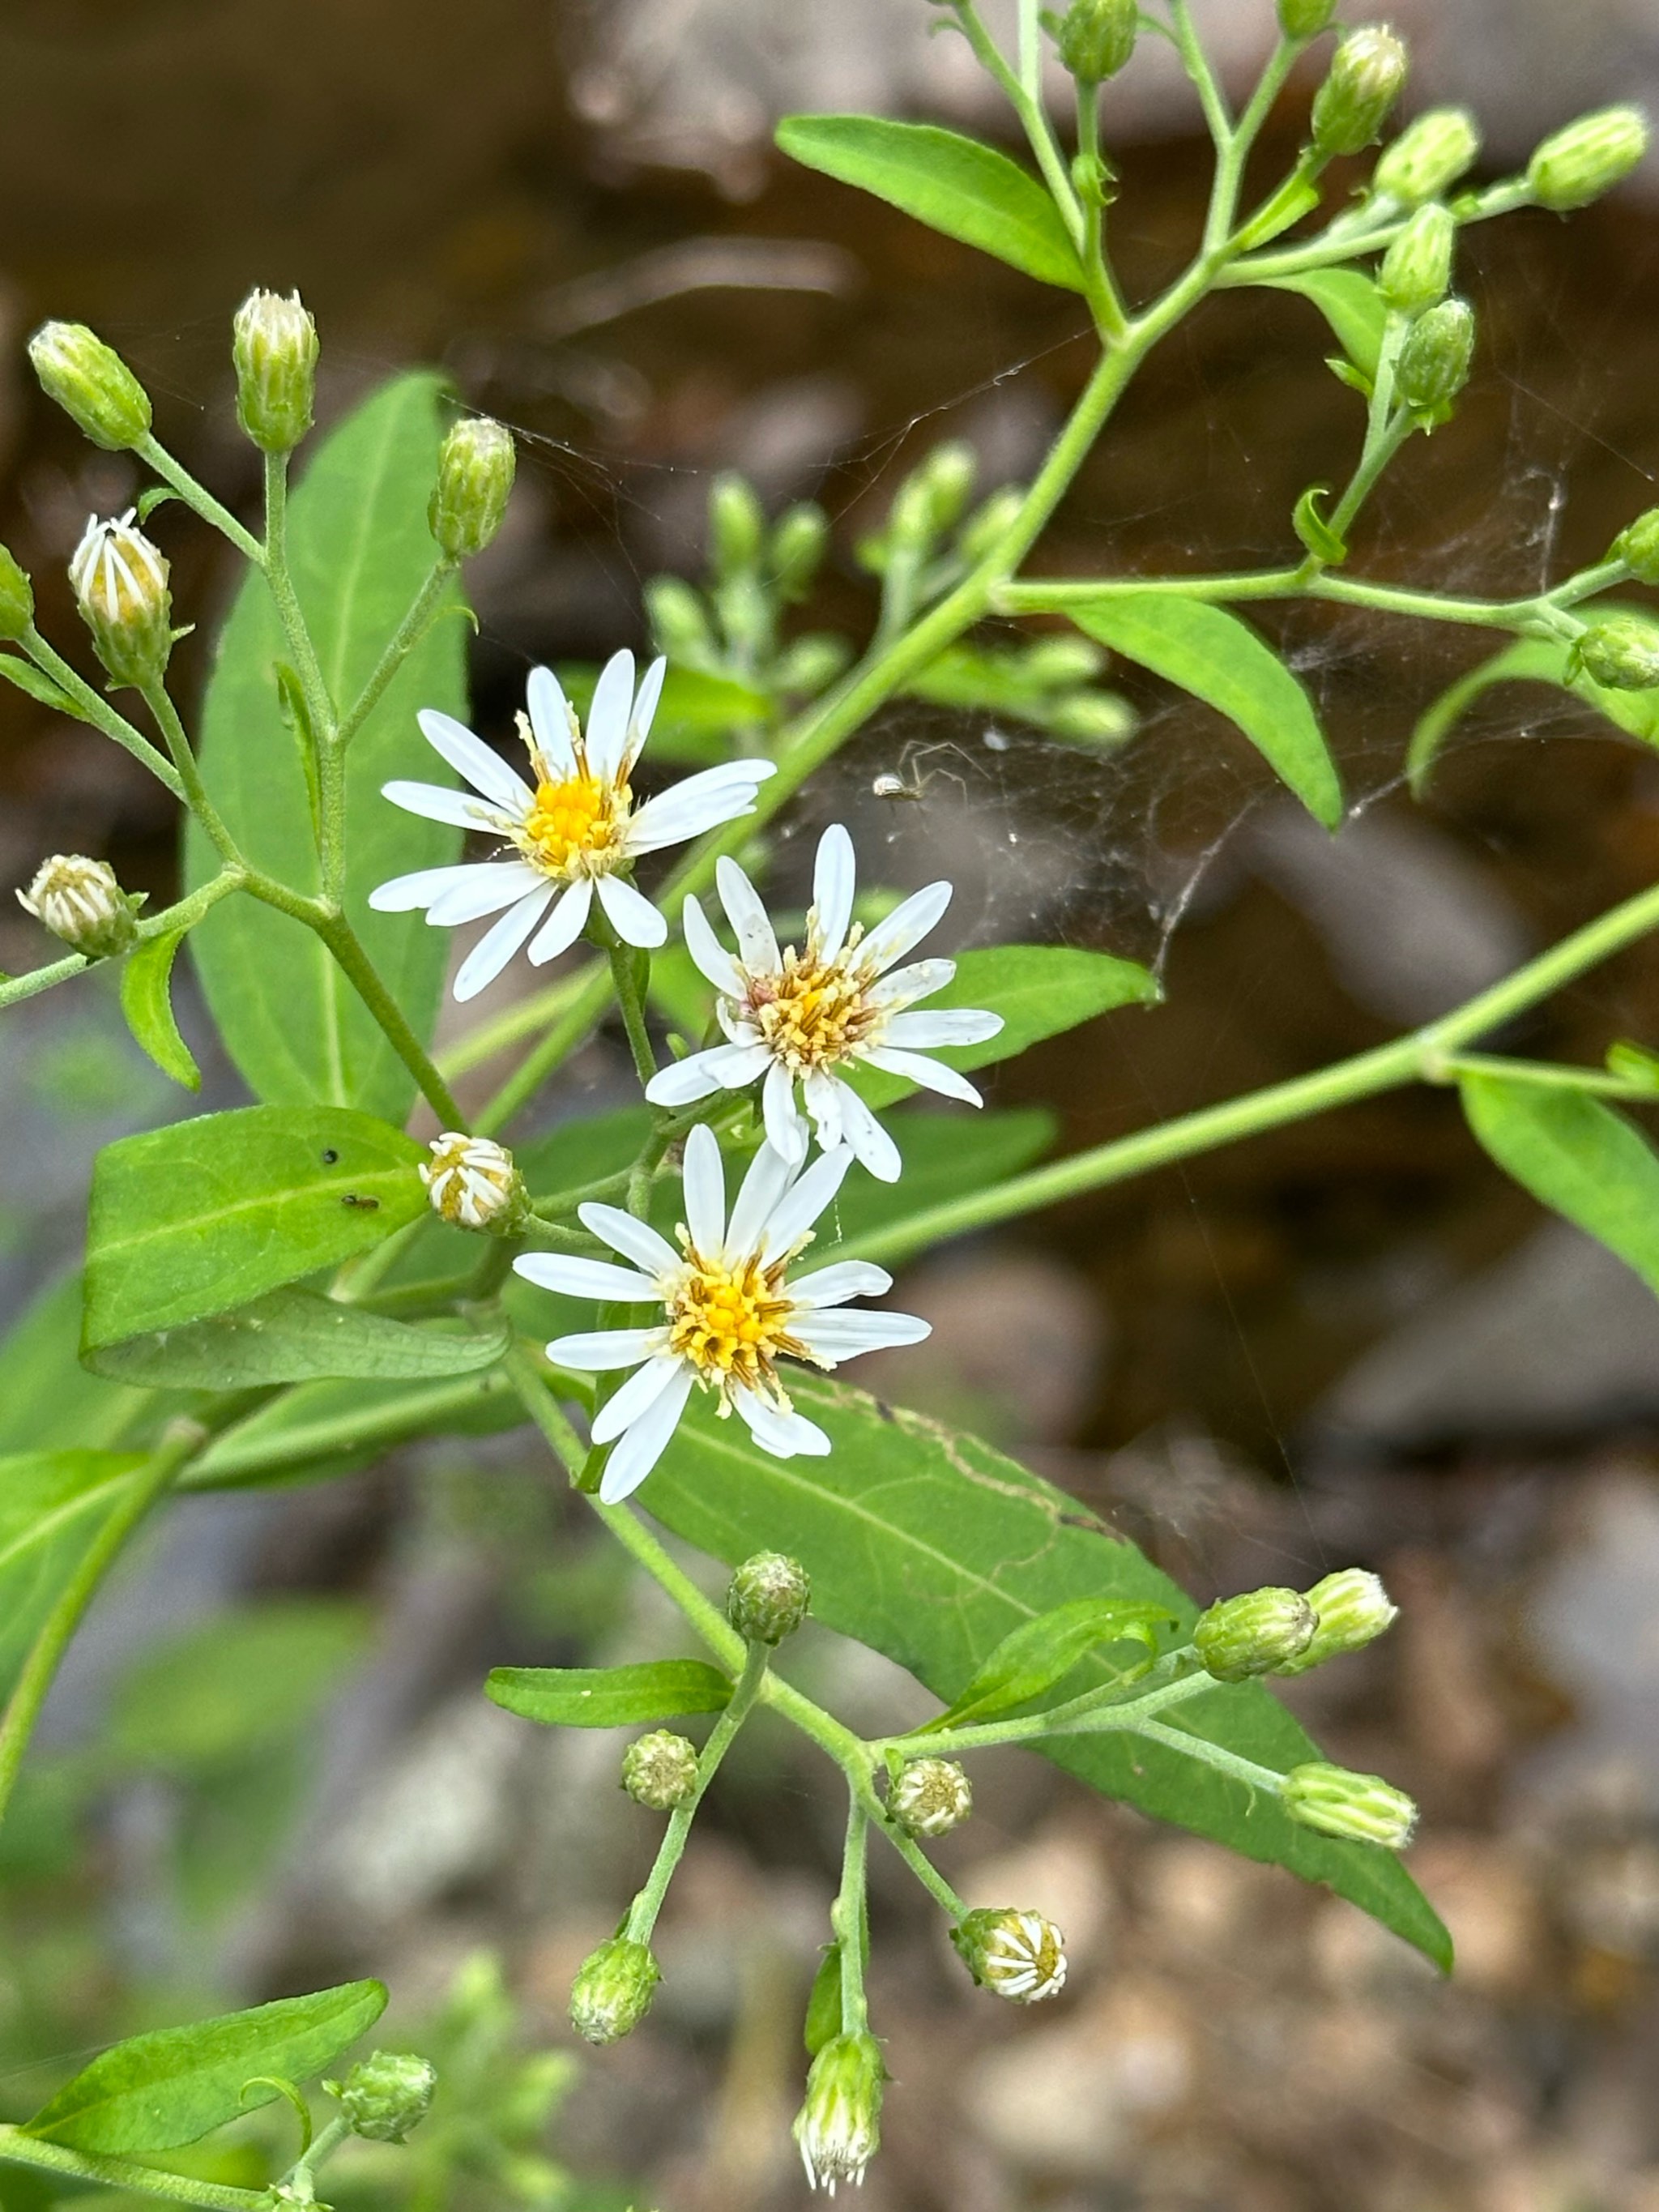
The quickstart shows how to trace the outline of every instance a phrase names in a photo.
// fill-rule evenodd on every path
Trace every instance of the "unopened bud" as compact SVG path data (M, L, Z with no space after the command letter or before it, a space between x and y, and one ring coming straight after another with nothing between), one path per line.
M1636 520L1615 542L1609 557L1624 562L1637 580L1647 585L1659 585L1659 508L1652 508Z
M1648 149L1650 130L1641 110L1622 105L1583 117L1540 143L1528 163L1527 179L1534 199L1541 206L1561 214L1582 208L1608 192L1643 161Z
M1474 312L1464 300L1452 297L1427 310L1414 324L1402 348L1396 372L1396 389L1402 402L1418 415L1442 419L1468 381L1474 350L1476 332Z
M866 2167L879 2147L879 2122L886 2071L878 2043L868 2033L837 2035L823 2045L811 2063L803 2105L793 2127L811 2187L834 2193L839 2183L861 2184Z
M343 2083L325 2081L323 2087L339 2102L356 2135L377 2142L401 2142L428 2113L437 2081L436 2071L428 2060L411 2055L375 2051L353 2068Z
M1616 690L1647 690L1659 686L1659 626L1638 615L1612 614L1591 624L1576 641L1571 659L1595 684Z
M774 529L767 551L767 565L780 594L793 600L805 596L822 563L829 542L829 521L822 507L805 501L789 508Z
M1108 660L1104 650L1090 640L1073 636L1057 635L1036 639L1021 656L1020 672L1023 678L1035 684L1054 690L1087 684L1102 672Z
M964 441L951 441L936 447L917 472L917 479L927 488L932 530L934 535L944 535L961 520L978 473L978 459L974 448Z
M61 406L94 443L108 451L134 447L149 432L152 418L150 402L142 386L117 353L85 325L51 321L36 332L28 343L29 359L44 392Z
M951 1932L951 1940L976 1984L1012 2002L1034 2004L1059 1994L1067 1975L1063 1937L1055 1925L1036 1911L1000 1909L970 1911Z
M264 453L283 453L295 447L312 428L319 343L315 322L295 293L285 299L272 292L256 289L248 295L233 320L233 357L236 374L238 416L245 433Z
M1212 1605L1199 1618L1192 1638L1205 1670L1218 1680L1232 1682L1276 1672L1305 1649L1314 1635L1317 1618L1306 1599L1291 1589L1269 1587L1243 1594Z
M714 642L702 598L690 585L676 576L654 577L645 587L644 599L653 639L658 651L674 662L696 663L712 655Z
M521 1226L528 1209L528 1196L510 1152L490 1139L447 1132L430 1142L431 1162L420 1164L419 1171L433 1210L453 1226L508 1235Z
M690 1801L697 1788L698 1752L689 1739L668 1730L659 1730L643 1736L628 1747L623 1759L623 1787L635 1802L649 1809L667 1813Z
M1372 193L1407 207L1416 207L1441 197L1470 169L1479 156L1482 143L1478 124L1468 111L1460 108L1431 110L1420 116L1380 155L1372 178Z
M902 1768L889 1795L888 1809L893 1820L911 1837L933 1838L949 1833L969 1818L972 1808L972 1792L969 1777L958 1763L929 1757L911 1761Z
M616 1937L599 1946L580 1966L572 1988L569 2012L574 2028L588 2042L600 2045L614 2043L631 2033L648 2012L661 1972L647 1945Z
M1364 1649L1386 1632L1399 1613L1377 1576L1356 1567L1328 1574L1304 1595L1318 1620L1314 1635L1301 1652L1273 1671L1285 1675L1298 1675L1334 1657Z
M1379 289L1385 304L1398 313L1415 319L1444 299L1449 284L1457 229L1455 220L1443 205L1431 204L1420 206L1385 254L1379 275Z
M848 641L833 633L814 632L793 640L773 665L773 681L778 692L814 697L844 672L852 656Z
M1328 27L1334 16L1336 0L1279 0L1278 13L1281 32L1287 40L1303 40L1313 39Z
M1139 19L1137 0L1075 0L1054 27L1060 59L1066 70L1083 84L1097 84L1115 76L1131 59L1139 34Z
M727 1592L726 1613L731 1626L748 1642L776 1645L797 1630L807 1613L811 1584L805 1571L798 1561L781 1553L763 1553L753 1556L736 1569Z
M1409 1843L1416 1824L1417 1808L1411 1798L1380 1777L1355 1772L1323 1762L1310 1762L1293 1770L1283 1778L1280 1798L1289 1816L1300 1825L1339 1838L1370 1842L1399 1850Z
M30 579L8 549L0 544L0 638L14 641L22 638L33 624L33 596Z
M167 667L173 643L168 562L135 526L136 510L130 509L119 520L90 520L68 570L80 613L91 634L99 659L118 685L144 686L160 681Z
M1080 693L1047 709L1044 715L1046 725L1054 736L1074 744L1108 746L1121 744L1134 733L1139 725L1135 712L1125 699L1107 692Z
M143 902L124 893L113 872L106 863L78 855L54 855L42 863L27 890L16 892L20 904L73 951L90 959L118 957L129 950L135 939L137 912Z
M744 478L732 471L718 476L710 490L708 507L710 538L716 569L722 576L753 568L758 564L766 535L766 516L756 493Z
M452 562L469 558L485 549L497 536L506 513L515 477L516 456L512 434L503 425L487 417L465 417L453 424L440 449L437 482L428 506L428 526L441 550Z
M1328 76L1315 98L1312 111L1312 143L1316 152L1326 158L1358 153L1374 141L1403 89L1408 69L1407 49L1389 29L1372 25L1352 32L1337 48Z
M958 535L957 544L963 557L970 562L977 562L1002 541L1023 510L1025 495L1016 486L1008 485L992 494L967 520Z

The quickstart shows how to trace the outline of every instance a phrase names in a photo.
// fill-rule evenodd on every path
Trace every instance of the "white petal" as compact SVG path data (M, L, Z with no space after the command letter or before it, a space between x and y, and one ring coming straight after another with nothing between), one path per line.
M734 1204L727 1230L726 1249L731 1255L747 1255L755 1252L768 1220L789 1185L791 1167L769 1144L763 1144L749 1167Z
M668 924L662 914L630 884L615 875L604 875L597 879L597 891L600 904L615 933L628 944L643 949L655 949L666 942Z
M611 1443L647 1412L658 1397L674 1382L683 1365L678 1355L661 1351L649 1359L605 1402L594 1417L590 1432L593 1444Z
M863 940L860 951L879 969L888 969L929 933L945 913L952 896L952 884L942 880L927 886L906 899Z
M833 1150L844 1140L842 1104L845 1087L823 1069L812 1069L803 1078L802 1089L804 1105L813 1123L823 1150Z
M768 1142L785 1159L794 1165L805 1159L810 1140L808 1125L793 1102L794 1077L789 1068L781 1061L774 1061L768 1070L763 1088L763 1117Z
M616 1504L629 1496L649 1475L674 1433L693 1387L694 1375L690 1364L683 1364L679 1374L612 1449L602 1475L599 1495L603 1503Z
M895 1141L865 1101L849 1086L842 1086L842 1125L845 1139L861 1165L877 1180L888 1183L896 1182L902 1172L902 1156Z
M368 903L373 910L383 912L404 912L427 908L435 897L463 881L471 881L477 863L464 863L418 871L388 880L369 893Z
M434 750L477 791L521 817L530 809L533 795L514 769L472 732L446 713L428 709L417 715L420 731Z
M819 842L814 866L813 914L817 955L824 962L833 960L842 946L850 919L856 880L855 856L849 832L838 823L828 828Z
M708 1126L701 1124L691 1131L684 1151L683 1188L686 1224L693 1246L705 1259L720 1252L725 1241L726 1224L725 1175L718 1141Z
M507 820L502 810L470 791L459 791L415 781L392 781L381 787L383 797L403 810L421 817L448 824L506 834Z
M654 1356L666 1340L666 1332L660 1328L580 1333L554 1340L546 1348L548 1358L556 1365L580 1372L600 1372L635 1366Z
M681 1264L678 1254L658 1231L618 1207L592 1200L577 1207L578 1217L589 1231L649 1273L659 1275L677 1271Z
M632 769L648 737L660 697L667 668L666 658L659 657L650 664L641 680L630 715L623 766L625 773Z
M717 862L716 878L720 898L738 939L739 961L750 974L775 970L781 963L777 940L763 904L744 871L728 857L722 855Z
M779 1201L765 1225L765 1249L775 1257L781 1256L797 1243L835 1199L853 1162L852 1152L844 1147L822 1154Z
M872 987L867 995L874 1004L890 1006L909 1005L933 994L953 981L957 963L946 958L930 958L888 973Z
M964 1076L938 1061L913 1052L876 1047L865 1051L860 1056L870 1064L939 1094L976 1106L982 1105L981 1095Z
M562 780L574 777L577 768L572 742L572 715L566 696L553 672L543 665L532 670L527 684L527 708L536 743L553 773Z
M696 896L687 895L683 909L683 927L686 947L700 972L724 995L736 1000L743 995L743 980L734 960L720 945Z
M611 656L601 672L589 708L585 737L587 761L591 772L603 781L615 780L625 757L629 724L633 704L635 662L632 653L624 649Z
M745 1087L772 1063L769 1048L760 1042L743 1042L710 1048L708 1057L723 1087L734 1090Z
M629 820L624 835L625 849L631 854L646 854L702 834L708 830L751 812L757 785L775 772L775 763L757 760L727 763L692 775L647 801Z
M574 945L586 925L592 902L592 890L591 879L584 877L569 885L554 908L546 922L529 947L529 958L533 964L544 964Z
M816 1314L792 1327L792 1333L811 1351L837 1362L870 1352L918 1343L932 1334L932 1324L918 1317L900 1313L839 1312Z
M431 927L454 927L504 909L545 880L524 861L475 863L466 873L433 897L428 905L427 918Z
M923 1050L975 1044L996 1036L1005 1025L1003 1018L987 1010L940 1010L901 1013L890 1018L881 1033L882 1044L902 1048Z
M575 1255L532 1252L514 1261L514 1271L540 1287L570 1296L610 1303L641 1304L659 1302L660 1295L656 1283L648 1277L608 1262Z
M458 1003L466 1003L493 982L528 939L552 895L552 885L544 883L501 915L469 952L457 975L452 994Z
M788 1288L789 1297L800 1306L816 1309L833 1307L855 1297L884 1295L892 1287L892 1279L885 1269L869 1262L839 1261L791 1280Z
M727 1047L717 1047L686 1056L659 1069L645 1087L645 1097L651 1104L674 1107L696 1103L725 1087L713 1064L731 1049Z
M799 1455L826 1456L832 1449L830 1441L822 1430L797 1413L783 1413L755 1394L743 1389L732 1392L732 1401L757 1443L777 1457L787 1459Z

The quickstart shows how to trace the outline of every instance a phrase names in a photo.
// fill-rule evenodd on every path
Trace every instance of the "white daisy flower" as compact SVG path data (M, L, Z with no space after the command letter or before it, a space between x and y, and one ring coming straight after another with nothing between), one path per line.
M681 842L752 811L756 787L775 771L770 761L741 758L694 775L635 809L629 784L660 695L666 663L654 660L635 693L633 655L622 650L607 663L596 686L585 734L550 670L532 670L527 686L528 717L519 718L535 778L533 789L487 744L449 715L427 709L417 719L428 744L472 786L471 793L401 780L384 786L384 796L416 816L491 833L515 849L516 857L420 871L388 881L370 894L370 907L391 913L425 908L428 925L447 927L499 915L463 963L453 987L457 1000L469 1000L489 984L527 941L531 962L544 964L572 946L587 923L593 896L620 939L641 948L660 947L668 934L665 919L625 877L639 856Z
M953 893L950 883L939 881L914 894L866 935L852 920L856 865L849 832L836 823L819 841L804 952L781 948L762 902L743 869L724 857L716 869L719 894L738 943L736 957L723 950L695 896L684 901L684 934L695 963L718 990L717 1015L729 1042L692 1054L658 1073L645 1094L656 1105L685 1106L723 1089L744 1089L763 1076L763 1114L768 1140L787 1161L804 1161L809 1145L808 1115L826 1152L845 1143L873 1176L896 1182L902 1167L898 1148L867 1105L835 1071L860 1061L978 1107L981 1097L960 1073L924 1055L928 1049L987 1042L1003 1028L1002 1017L980 1010L907 1011L952 981L955 963L937 957L889 971L938 924ZM794 1099L799 1081L805 1115Z
M930 1334L930 1323L905 1314L833 1311L855 1297L884 1294L892 1279L870 1262L838 1261L788 1282L789 1262L811 1241L811 1226L834 1199L852 1162L845 1148L821 1157L805 1175L764 1144L748 1170L727 1219L723 1159L713 1131L700 1125L688 1137L683 1179L686 1222L678 1230L679 1251L649 1225L615 1207L590 1201L578 1210L583 1224L633 1266L548 1254L528 1254L514 1261L517 1272L540 1286L585 1299L662 1306L662 1320L648 1326L572 1335L550 1342L546 1353L556 1364L583 1371L635 1370L597 1413L591 1432L595 1444L615 1443L602 1476L600 1498L612 1503L629 1496L650 1474L674 1431L695 1384L715 1391L723 1418L735 1407L762 1448L780 1458L829 1454L831 1442L820 1428L793 1410L775 1364L786 1353L827 1370L864 1352L918 1342Z

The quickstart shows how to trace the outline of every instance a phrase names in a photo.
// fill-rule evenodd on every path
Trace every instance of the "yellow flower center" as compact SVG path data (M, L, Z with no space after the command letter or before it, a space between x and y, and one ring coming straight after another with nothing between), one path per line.
M745 1386L787 1405L775 1376L774 1362L781 1353L807 1358L806 1348L789 1334L788 1323L796 1309L783 1290L787 1258L764 1266L752 1258L732 1266L721 1260L706 1260L685 1242L686 1266L683 1279L666 1302L671 1350L692 1362L702 1381L726 1395L731 1386Z
M560 782L539 781L523 828L523 847L527 857L547 873L559 876L605 873L620 856L623 830L629 815L632 796L627 786L612 784L588 774L580 774Z
M869 994L872 977L857 957L857 928L842 953L832 962L820 960L810 939L805 954L787 949L778 971L750 978L746 1009L775 1058L798 1073L846 1060L879 1024L885 1010L872 1003Z

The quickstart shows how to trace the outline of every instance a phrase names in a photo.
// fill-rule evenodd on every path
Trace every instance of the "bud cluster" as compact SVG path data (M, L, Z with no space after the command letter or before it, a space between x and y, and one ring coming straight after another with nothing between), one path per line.
M1396 369L1396 387L1401 401L1418 416L1425 429L1448 420L1454 402L1467 383L1473 362L1476 333L1474 313L1467 301L1454 296L1428 309L1415 321L1402 349Z
M1638 582L1659 586L1659 507L1647 511L1627 527L1613 546L1610 557L1624 562Z
M804 2103L793 2129L810 2185L833 2195L839 2183L862 2184L866 2169L879 2147L879 2123L886 2071L878 2043L868 2033L836 2035L819 2050L811 2065Z
M1212 1605L1200 1617L1194 1630L1194 1644L1206 1671L1217 1680L1231 1682L1280 1671L1308 1647L1317 1627L1317 1616L1307 1599L1291 1589L1271 1587L1242 1594Z
M137 915L143 898L125 894L108 864L78 855L54 855L42 863L27 890L15 893L21 905L73 951L89 959L115 957L128 951L136 939Z
M1397 1850L1407 1845L1416 1826L1417 1808L1413 1800L1382 1778L1348 1771L1326 1762L1309 1762L1291 1771L1281 1783L1281 1800L1288 1814L1297 1824L1340 1839L1370 1842Z
M1479 157L1482 141L1475 118L1463 108L1431 109L1416 118L1379 156L1372 178L1372 193L1406 208L1416 208L1440 198L1465 175Z
M1639 109L1622 105L1583 117L1539 144L1528 167L1527 181L1534 202L1557 213L1572 212L1602 197L1638 167L1647 154L1650 133L1646 118Z
M1095 86L1117 75L1132 58L1140 27L1138 0L1074 0L1063 16L1046 15L1045 24L1055 40L1061 64L1081 85Z
M1590 623L1575 641L1571 658L1572 665L1600 686L1616 690L1638 691L1659 688L1659 624L1639 614L1614 612Z
M1449 285L1457 230L1455 220L1444 206L1432 202L1419 207L1389 248L1379 273L1378 286L1385 303L1393 312L1416 319L1444 299Z
M70 565L70 579L79 611L90 633L98 657L117 686L146 687L161 681L173 645L168 562L136 525L136 510L130 509L118 520L90 520Z

